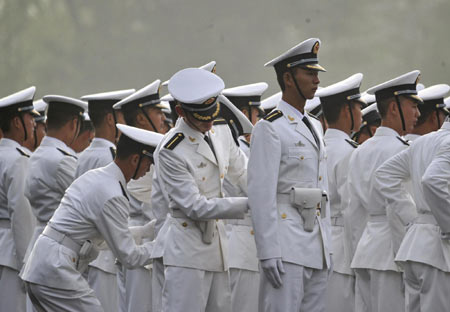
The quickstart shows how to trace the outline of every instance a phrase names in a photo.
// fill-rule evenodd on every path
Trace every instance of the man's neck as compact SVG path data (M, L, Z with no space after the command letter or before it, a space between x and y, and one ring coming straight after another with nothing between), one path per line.
M304 114L304 109L306 101L304 98L300 97L301 96L297 93L298 94L292 94L288 92L283 92L282 99L284 101L299 111L303 114Z
M406 134L405 130L404 132L403 129L402 124L397 122L385 119L382 119L381 123L381 127L385 127L390 128L397 132L398 134L402 136Z
M111 142L111 143L115 144L115 133L110 131L111 130L104 127L100 127L95 129L95 137L98 138L104 139Z
M333 124L328 124L328 129L336 129L341 131L345 133L349 136L350 136L351 132L349 129L350 127L348 124L344 123L335 123Z
M63 129L54 129L50 130L50 128L47 132L47 136L55 138L63 142L68 146L69 146L73 143L74 139L74 136L69 134Z
M10 132L6 133L4 131L3 136L4 138L9 139L15 141L20 145L23 145L24 141L24 139L23 134L19 134L14 132Z

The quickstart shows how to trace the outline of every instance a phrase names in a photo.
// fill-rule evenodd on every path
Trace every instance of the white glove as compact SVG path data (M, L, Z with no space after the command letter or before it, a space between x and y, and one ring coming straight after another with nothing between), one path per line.
M156 220L155 218L144 225L142 226L135 226L129 227L129 229L137 245L141 245L142 243L142 239L144 239L148 238L153 239L154 235L154 231Z
M282 282L281 275L279 274L283 274L285 273L282 262L281 258L273 258L269 259L261 260L261 266L264 272L264 273L271 284L274 288L279 288L282 286Z

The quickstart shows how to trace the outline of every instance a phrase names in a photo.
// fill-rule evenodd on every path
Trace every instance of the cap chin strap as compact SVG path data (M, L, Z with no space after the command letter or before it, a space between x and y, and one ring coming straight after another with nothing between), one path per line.
M143 108L144 107L140 107L140 108L142 112L153 128L154 130L154 132L159 133L158 129L156 128L154 124L151 120L149 116L147 114Z
M23 118L23 116L20 112L19 114L19 118L23 127L24 131L24 142L26 141L28 137L27 132L27 128L26 130L25 124Z
M77 126L76 131L72 140L70 144L68 145L72 145L80 133L78 132L81 131L81 123L82 117L83 116L79 115L77 117Z
M395 95L396 102L397 104L401 119L402 123L402 128L405 133L406 131L405 121L404 119L403 112L401 106L400 99L399 101L399 96L397 95Z
M294 75L293 69L290 66L288 69L291 75L297 90L300 96L306 101L306 97L303 94L301 90L298 85L297 81Z
M118 129L116 125L117 123L117 119L116 114L114 108L112 112L112 113L114 121L115 133L115 142L117 142L118 136Z
M138 171L140 167L143 155L144 154L140 154L139 157L138 164L132 177L133 181L136 178Z
M348 103L349 110L351 119L351 123L350 132L353 131L354 127L354 119L352 111L352 106L350 101L346 102Z
M37 133L36 129L37 127L38 126L34 127L34 149L38 148L37 147Z
M439 109L437 108L435 110L436 112L438 127L439 130L441 126L442 125L440 119L439 113Z

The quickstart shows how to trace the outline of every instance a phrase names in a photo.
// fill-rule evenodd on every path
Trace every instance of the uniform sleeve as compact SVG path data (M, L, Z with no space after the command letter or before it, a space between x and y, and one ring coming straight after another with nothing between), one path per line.
M33 233L35 222L34 217L32 213L30 204L24 193L26 172L28 168L28 159L24 157L19 157L9 169L9 174L10 180L7 195L11 224L11 229L13 234L17 259L20 266L23 262L25 253Z
M137 246L128 227L128 215L129 205L125 198L121 197L114 197L105 203L97 225L99 231L116 257L117 257L121 264L130 269L146 265L151 262L152 242Z
M450 203L450 187L449 183L450 179L450 140L448 140L439 148L438 152L422 177L422 183L424 196L443 233L447 233L450 232L450 215L449 211Z
M153 174L152 185L152 189L151 200L153 213L156 219L155 230L155 235L158 233L165 221L167 214L169 211L169 205L168 198L165 196L161 187L161 180L158 176L155 164L155 169Z
M278 229L277 188L280 162L281 160L281 142L275 130L269 122L263 120L257 123L252 133L250 159L248 165L248 193L249 205L255 233L255 239L257 247L258 257L261 260L281 257L281 250Z
M242 150L238 147L232 139L231 132L230 135L230 161L227 176L229 182L238 186L241 191L245 194L247 194L247 164L248 160L246 156Z
M377 204L382 204L386 206L389 221L391 228L391 233L393 237L394 251L397 252L405 233L406 225L414 220L416 216L416 208L415 204L407 190L404 183L410 179L410 175L409 171L411 159L410 154L411 150L406 149L390 158L379 167L375 172L374 177L373 191L380 202Z
M178 208L184 212L188 217L194 220L223 219L242 219L247 209L247 198L236 197L222 198L212 198L208 199L201 194L193 176L188 170L186 162L177 154L173 151L164 148L160 150L158 157L158 164L159 176L163 182L162 185L165 189Z
M56 175L56 185L58 189L60 194L64 194L66 189L67 189L74 180L75 179L75 175L76 167L77 163L75 158L68 156L66 156L60 161Z

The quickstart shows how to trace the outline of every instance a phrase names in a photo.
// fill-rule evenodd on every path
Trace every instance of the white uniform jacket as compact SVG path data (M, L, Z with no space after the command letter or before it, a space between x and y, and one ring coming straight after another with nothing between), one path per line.
M78 159L75 174L75 178L79 177L83 174L90 170L106 166L114 160L116 147L112 142L102 138L94 138L89 147L83 151ZM117 268L115 264L115 258L110 250L101 250L98 256L90 265L106 272L116 274L117 272Z
M413 142L409 148L394 156L378 168L375 174L375 187L387 201L388 209L396 211L409 211L417 209L418 217L409 228L402 241L395 260L402 262L411 261L428 264L446 272L450 272L450 245L448 241L441 240L439 227L432 214L430 203L424 197L421 183L423 174L433 159L444 138L450 136L450 122L446 122L439 131L422 136ZM411 194L414 201L412 201L404 185L407 181L411 181L412 190ZM445 215L450 215L447 210ZM397 241L396 245L401 243Z
M79 156L75 173L75 178L77 178L86 172L90 170L106 166L107 165L114 160L116 148L114 144L106 139L100 138L95 137L87 149L84 150Z
M247 141L244 136L242 136L238 138L239 147L244 153L247 157L248 159L250 152L250 145Z
M330 266L331 238L329 203L325 208L325 216L316 216L313 232L308 232L303 229L303 220L299 212L290 204L289 195L292 188L318 188L328 192L326 160L326 153L322 137L318 128L313 126L319 139L318 147L312 133L303 121L301 114L286 102L281 101L275 110L257 123L252 133L250 157L248 167L248 187L249 203L255 234L258 258L261 260L273 258L280 258L284 261L316 269L322 269ZM311 124L311 117L307 116Z
M404 226L398 220L411 221L415 216L415 211L393 211L395 215L390 215L389 211L386 211L386 203L385 198L374 190L375 170L388 159L408 147L408 143L401 138L395 130L385 127L379 127L373 137L364 142L359 148L354 151L350 159L349 182L350 205L345 215L352 227L353 243L357 243L355 253L351 264L352 268L374 269L383 271L390 270L399 272L399 268L394 261L396 250L393 241L393 234L404 232ZM358 242L359 229L355 231L355 228L366 225ZM361 215L368 216L367 224L364 223L364 218L360 218Z
M349 160L352 153L358 146L356 142L352 141L346 133L340 130L332 128L328 128L325 133L324 138L325 146L327 154L327 163L328 183L331 217L333 264L333 270L342 274L354 275L350 267L351 259L348 246L346 246L345 241L343 218L343 214L346 208L348 195L347 186L347 179L349 164Z
M58 206L66 190L73 181L76 169L77 159L72 150L63 142L53 137L45 136L40 145L30 157L28 174L26 180L25 195L29 200L33 213L38 221L28 249L27 254L31 251L34 243L40 234Z
M223 181L225 177L246 189L246 157L234 142L228 126L224 125L215 126L209 131L209 136L214 148L217 159L206 141L203 134L189 127L184 120L180 120L175 127L170 130L161 143L155 162L156 174L169 198L169 208L172 214L176 212L176 216L166 219L169 224L166 233L159 232L155 244L155 257L163 256L164 265L168 265L220 272L227 270L226 255L227 240L224 226L222 221L216 222L212 242L206 245L202 240L202 235L198 225L198 221L217 219L243 218L247 207L247 198L223 198ZM163 239L165 243L159 244L158 239ZM163 250L156 250L160 245Z
M28 199L24 196L25 180L28 167L29 155L24 152L21 147L16 141L5 138L0 140L0 251L0 266L6 266L19 271L22 267L26 250L31 238L34 225L34 219Z
M129 206L126 191L126 182L122 172L114 162L108 166L90 171L75 181L67 191L59 206L48 225L56 230L67 235L76 243L81 245L87 240L92 241L95 245L99 246L105 241L121 264L129 268L133 268L146 265L150 262L152 244L148 243L137 246L128 228L128 220ZM81 290L89 288L88 283L76 269L77 255L74 251L58 243L45 235L40 235L23 270L22 277L25 281L59 289L74 290Z

